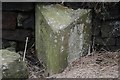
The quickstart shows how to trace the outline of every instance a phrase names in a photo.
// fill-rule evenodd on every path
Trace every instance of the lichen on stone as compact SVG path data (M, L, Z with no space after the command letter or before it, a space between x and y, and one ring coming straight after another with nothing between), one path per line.
M10 51L6 49L2 49L1 51L0 49L0 52L2 64L1 63L2 67L0 69L2 69L2 74L3 78L27 78L28 74L26 65L21 59L20 55L17 53L13 51Z

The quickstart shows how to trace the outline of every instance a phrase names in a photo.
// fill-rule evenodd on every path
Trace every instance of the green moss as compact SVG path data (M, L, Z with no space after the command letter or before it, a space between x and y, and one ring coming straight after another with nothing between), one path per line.
M12 63L8 64L8 69L3 70L3 78L28 78L28 71L27 71L25 63L21 61L17 60Z
M60 52L60 49L62 45L64 46L61 41L60 42L62 36L65 36L62 34L66 34L61 31L60 31L59 35L58 33L53 31L51 27L48 25L46 20L41 13L41 10L38 9L38 6L36 9L37 13L36 11L37 15L36 13L37 18L36 16L37 19L36 24L37 24L36 27L36 41L37 43L36 48L38 53L38 57L41 58L42 58L42 61L43 59L47 67L47 71L51 74L57 73L62 71L67 65L67 53L68 55L67 51L63 53ZM59 42L55 42L56 39Z
M7 50L3 49L5 50L0 50L0 54L2 55L2 75L3 79L6 78L28 78L28 73L26 64L22 61L19 54L12 51Z

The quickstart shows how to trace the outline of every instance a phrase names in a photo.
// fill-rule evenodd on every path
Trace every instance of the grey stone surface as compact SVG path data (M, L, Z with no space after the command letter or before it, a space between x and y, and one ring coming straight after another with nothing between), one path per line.
M92 18L94 18L92 22L92 35L95 36L100 36L101 25L101 21L97 18L94 17L97 15L94 14Z
M0 54L0 80L2 79L2 54ZM1 48L0 47L0 49L1 49Z
M115 46L107 45L106 46L100 45L96 45L95 49L98 51L104 50L102 51L116 51L120 50L120 46L116 46L115 44Z
M115 51L120 50L120 46L108 46L109 50L111 51Z
M76 59L81 58L79 57L88 53L89 46L91 42L91 24L90 26L91 20L91 10L89 9L82 9L74 10L72 9L59 4L51 5L44 5L38 4L36 10L36 50L38 54L38 58L40 59L42 58L46 64L47 65L47 69L51 76L51 74L54 74L60 72L66 67L68 63L70 63Z
M116 40L116 45L120 45L120 38L119 36Z
M33 9L34 9L34 3L26 2L15 2L7 3L9 2L5 2L3 3L2 4L2 9L4 10L11 11L9 10L16 11L29 11Z
M102 23L101 30L102 37L116 37L120 36L120 21L110 21Z
M2 49L2 39L0 37L0 49Z
M1 51L0 49L0 53L2 56L2 73L3 79L6 78L27 78L28 77L28 73L26 65L20 58L20 55L19 54L14 52L15 51L10 51L6 49L2 49Z
M26 13L22 12L23 13L18 13L17 20L17 26L20 27L18 26L22 27L23 25L23 23L25 20L26 19L30 16L30 13Z
M2 48L4 49L9 47L13 47L15 50L16 46L16 42L7 40L2 40Z
M17 21L16 23L17 15L17 13L13 12L3 12L2 15L2 27L0 27L1 30L1 28L4 29L10 29L15 30L16 26Z
M35 28L35 18L34 14L31 14L30 17L23 22L23 27L26 29L30 29L34 30Z
M35 20L35 16L33 12L31 13L19 13L17 19L18 23L17 21L18 27L19 28L30 29L34 30L35 28L35 22L34 24Z
M0 38L8 40L19 41L25 42L26 38L27 37L31 35L31 31L29 30L21 29L18 29L14 30L2 30L2 34L0 34Z
M100 34L100 28L97 26L96 25L93 29L92 35L97 36L101 35Z
M25 42L17 42L16 52L17 51L24 51L25 46Z
M114 46L116 42L116 39L114 38L106 38L96 37L95 40L95 44L99 45L110 46L108 45L113 45Z
M119 12L120 14L119 9L120 4L118 3L104 3L104 7L102 3L101 6L102 6L101 9L100 13L97 13L98 16L97 17L102 20L111 20L109 19L113 20L111 19L116 19L120 18L120 16Z

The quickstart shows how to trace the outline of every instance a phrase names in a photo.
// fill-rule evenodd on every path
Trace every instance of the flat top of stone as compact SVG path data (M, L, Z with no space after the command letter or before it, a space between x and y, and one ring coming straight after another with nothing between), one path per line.
M66 28L68 26L74 21L80 18L80 16L81 16L89 12L91 10L89 9L79 9L75 10L64 6L59 4L54 4L56 5L51 4L53 5L41 5L43 6L39 5L37 6L40 10L42 14L50 26L53 30L54 31L62 30Z
M5 50L7 49L2 49L1 51L0 49L0 54L2 57L2 63L3 65L6 64L13 62L21 57L20 56L20 55L13 51Z

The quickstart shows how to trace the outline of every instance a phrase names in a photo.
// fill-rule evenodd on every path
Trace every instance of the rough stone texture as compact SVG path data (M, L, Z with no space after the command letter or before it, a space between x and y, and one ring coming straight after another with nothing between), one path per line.
M107 45L107 46L111 45L115 45L116 39L114 38L106 38L96 37L95 40L95 44L100 45Z
M93 33L93 40L95 36L95 38L94 45L95 43L95 48L99 48L96 50L100 50L100 48L103 48L108 50L106 47L111 47L109 46L113 47L109 49L110 51L114 50L113 51L117 50L117 47L119 47L119 42L117 41L120 40L115 38L118 38L120 35L120 23L119 18L120 20L120 14L119 14L120 12L119 7L120 9L120 4L118 3L99 3L101 4L101 8L99 4L98 5L97 7L99 7L98 9L94 9L93 14L93 31L92 29ZM108 40L107 42L105 41ZM117 44L118 46L116 46ZM101 27L98 27L99 26Z
M119 15L120 11L119 10L120 6L119 8L120 4L118 3L114 4L116 3L106 3L102 4L101 2L102 7L103 6L100 10L102 10L98 13L96 12L98 18L102 20L106 20L119 19L120 17L120 13Z
M26 41L26 37L27 37L31 35L31 31L22 29L18 29L14 30L3 30L1 35L0 33L0 38L7 39L7 40L20 41L25 42Z
M3 2L2 5L2 11L3 13L2 18L3 16L2 20L3 24L1 28L0 29L4 29L2 30L2 34L0 34L0 39L6 40L7 41L2 43L2 40L0 44L2 44L4 45L0 47L3 48L5 48L10 46L9 42L13 41L16 42L17 46L17 49L15 50L22 50L23 52L24 48L25 45L24 44L27 36L29 36L29 41L35 36L34 31L35 26L34 21L34 15L35 13L34 6L35 8L34 4L36 3L31 2L33 3L27 2ZM32 46L30 45L33 44L33 40L31 43L29 42L28 46Z
M111 50L109 51L116 51L120 50L120 45L116 46L109 46L107 47Z
M100 48L98 49L96 50L100 50L101 47L102 48L112 51L113 49L113 51L117 50L117 46L118 48L120 47L115 45L119 45L119 44L118 40L120 40L115 38L118 38L120 35L120 22L119 20L120 16L119 12L120 13L118 8L119 8L118 4L114 5L116 4L112 5L112 3L108 4L108 6L106 6L107 2L104 6L106 7L104 8L95 10L95 16L92 18L94 18L93 21L93 28L94 34L93 32L93 37L95 37L95 45L97 46L94 46ZM97 28L99 27L95 25L95 24L99 25L100 23L100 28ZM100 33L98 36L99 31L100 29ZM107 42L105 41L108 40ZM109 6L110 5L112 6Z
M34 3L26 2L13 2L7 3L9 2L3 2L2 5L2 9L5 10L11 11L9 10L14 11L29 11L33 9L34 9Z
M27 78L28 76L27 68L25 64L21 59L20 61L20 55L16 53L13 51L6 50L4 49L5 50L0 50L0 54L2 55L2 69L3 79L6 78Z
M95 36L100 36L101 25L101 21L97 18L95 18L95 20L94 18L92 22L93 23L92 26L92 35ZM93 18L95 17L94 16L97 16L94 14L93 13Z
M95 36L99 36L100 34L100 27L96 26L93 28L93 35Z
M32 37L35 38L35 31L32 32Z
M38 54L38 58L42 58L45 62L47 66L47 69L50 74L50 75L56 73L61 72L66 67L68 62L71 62L77 58L81 57L80 56L85 54L88 53L88 49L91 41L90 42L91 36L91 24L90 26L91 19L90 10L84 9L80 9L76 10L70 9L61 5L46 5L40 6L40 4L38 4L36 10L36 49Z
M102 23L101 31L102 37L109 37L107 38L112 37L116 37L120 36L120 22L118 21L110 21Z
M108 51L115 51L120 50L120 46L103 46L101 47Z
M30 16L30 13L26 13L22 12L23 13L18 13L17 20L17 25L18 27L22 27L23 26L23 22Z
M0 28L5 29L10 29L14 30L16 27L17 13L13 12L3 12L2 15L2 27L0 27Z
M17 52L20 51L24 51L25 46L25 42L17 42L16 52L17 50Z
M30 15L30 17L23 22L23 27L26 29L30 29L34 30L35 28L35 17L32 13L32 15Z
M120 46L118 45L119 46L113 45L115 46L111 45L96 45L95 49L98 51L102 50L105 51L103 50L109 51L113 51L111 52L116 51L120 50Z
M70 8L77 10L79 8L83 9L82 8L86 9L90 8L94 8L93 14L92 19L93 17L93 23L92 21L93 28L92 26L93 37L98 37L105 38L103 37L110 39L108 38L115 37L120 36L120 26L117 25L119 25L120 21L119 20L120 16L119 12L120 14L119 7L120 9L119 3L104 3L104 7L103 8L103 3L98 3L96 7L96 3L79 3L73 2L75 3L71 3L67 2L69 3L64 3L64 5ZM3 27L0 28L1 29L12 29L10 30L19 29L17 28L22 29L29 29L34 30L35 26L34 21L34 4L36 3L29 3L25 2L27 3L22 2L16 3L18 2L10 2L12 3L3 2L2 6L3 8L3 16L4 20L2 21L3 23ZM119 41L118 40L120 39L115 40L117 41L115 45L119 45ZM16 42L18 40L19 44L21 40L21 39L19 36L20 40L15 39ZM97 43L96 44L102 44L100 39L100 43L98 43L98 41L96 41ZM113 43L107 44L108 45L113 45L114 41ZM108 25L111 21L112 23L112 25ZM44 3L47 4L53 4L51 3ZM8 33L10 32L14 32L12 31L8 31ZM4 38L8 40L9 40L8 38ZM102 24L101 21L103 21L103 22ZM34 33L31 34L35 35ZM13 40L13 39L9 39L11 40ZM57 3L52 3L55 4ZM17 21L16 19L17 16ZM106 21L105 23L104 20ZM18 17L17 15L18 13ZM119 23L117 23L118 21ZM116 24L116 28L115 26ZM21 20L18 20L19 19ZM113 39L112 40L113 42Z
M2 39L0 39L0 49L2 49Z
M33 13L19 13L18 15L17 22L18 20L17 24L18 22L18 27L21 28L26 29L30 29L34 30L35 26L34 28L35 24L34 21L35 23L35 17Z
M4 49L8 47L12 47L16 48L16 42L7 40L2 40L2 48Z
M120 38L119 36L116 40L116 45L120 45Z

